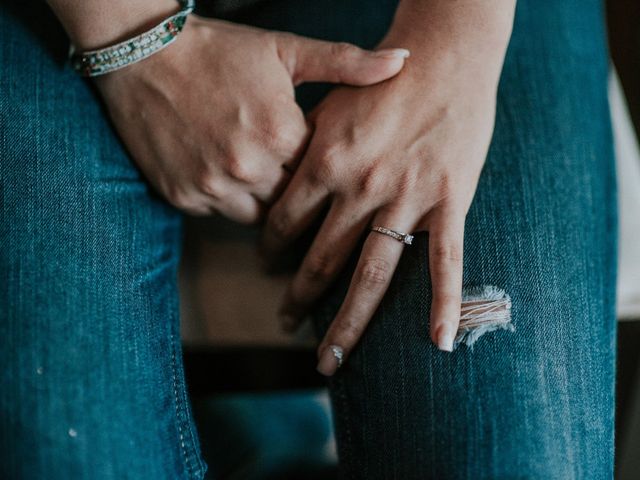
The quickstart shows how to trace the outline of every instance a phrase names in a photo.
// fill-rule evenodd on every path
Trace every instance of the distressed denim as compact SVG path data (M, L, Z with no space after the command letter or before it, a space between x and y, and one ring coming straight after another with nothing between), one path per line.
M616 241L615 177L606 88L608 62L601 2L593 0L520 0L499 90L495 136L465 225L464 284L470 287L489 285L504 289L511 298L513 331L501 330L484 334L472 347L460 346L452 353L441 352L430 342L428 326L430 295L426 232L419 234L403 256L389 290L363 338L346 363L329 382L342 479L604 479L612 477L615 341L614 301ZM0 267L5 280L0 283L0 479L201 479L205 470L185 388L179 339L176 270L180 252L181 215L153 193L118 140L90 84L74 75L64 61L67 45L64 33L42 1L1 0L0 5ZM388 26L395 6L392 0L272 0L224 13L232 20L373 47ZM342 299L357 256L314 313L318 333L322 336ZM309 108L327 91L324 85L299 89L299 101ZM203 2L200 13L215 13L216 2Z
M1 2L0 7L0 213L0 269L4 278L0 286L0 478L9 480L46 479L201 479L204 471L183 377L179 328L176 271L180 253L181 219L178 213L156 197L126 154L89 84L75 75L65 63L67 38L44 2Z

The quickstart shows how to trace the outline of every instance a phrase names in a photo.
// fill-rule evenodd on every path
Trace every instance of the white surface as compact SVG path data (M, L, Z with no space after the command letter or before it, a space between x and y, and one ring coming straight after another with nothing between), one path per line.
M609 83L609 93L616 151L616 161L618 174L619 226L619 250L617 296L617 313L620 320L640 319L640 153L637 140L618 78L613 68Z

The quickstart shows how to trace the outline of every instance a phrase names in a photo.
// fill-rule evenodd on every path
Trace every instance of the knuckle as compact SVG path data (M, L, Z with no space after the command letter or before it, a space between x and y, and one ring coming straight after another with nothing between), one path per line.
M353 45L346 42L338 42L331 45L331 54L338 62L343 61L347 61L351 59L358 49Z
M308 171L307 174L309 183L315 186L332 184L334 180L338 179L339 177L338 169L339 155L335 150L326 150L319 155L318 159Z
M446 199L450 197L453 191L454 187L454 180L449 172L443 172L437 177L436 188L436 194L439 199Z
M433 254L436 261L448 264L449 263L461 263L463 258L463 253L462 249L459 245L453 244L442 244L435 246Z
M445 291L441 291L435 290L433 294L435 299L442 305L461 305L462 302L460 293L456 293Z
M283 63L287 64L292 52L293 48L299 45L299 38L297 35L290 32L280 31L273 31L267 30L262 32L265 36L261 39L267 44L271 43L275 49L278 56Z
M398 204L409 205L415 206L418 211L423 212L426 210L425 201L422 196L416 195L416 190L408 187L406 184L401 184L396 187L394 191L388 193L386 198L392 198L396 200Z
M287 123L276 120L272 120L264 123L261 134L268 149L271 150L288 152L295 149L296 147L293 137L291 134L292 129L287 127Z
M258 226L262 220L264 215L261 211L257 210L258 211L254 211L241 214L237 219L240 224L248 226Z
M283 128L271 128L267 133L267 142L271 150L279 152L287 152L291 151L295 149L295 145L291 136L287 133L287 129Z
M229 176L243 183L252 184L257 182L259 175L256 168L246 161L237 156L231 155L226 158L225 163L226 171Z
M187 197L182 190L176 187L169 187L166 192L166 197L169 202L174 206L178 208L182 208L184 206L188 204Z
M324 283L329 282L333 275L334 269L332 258L332 256L325 253L315 253L310 256L305 267L301 272L305 280L314 283Z
M287 211L283 210L275 211L274 209L269 215L267 223L268 223L268 229L272 236L276 238L279 241L284 241L288 239L291 234L292 224L291 218Z
M208 172L206 172L200 175L196 183L197 188L203 193L218 199L222 197L222 189L220 183L220 179L216 176Z
M367 197L374 196L383 189L386 182L381 173L376 165L373 165L363 170L357 181L356 188L358 194Z
M209 210L206 205L203 205L198 202L190 195L186 193L181 189L176 187L170 187L166 194L166 197L170 204L179 209L193 215L206 215Z
M391 273L391 266L388 261L380 258L368 258L364 263L358 277L358 282L361 288L370 291L377 291L385 285L390 279Z
M340 345L344 348L355 344L363 333L364 327L363 325L352 317L343 318L338 322L336 326L338 341L334 342Z
M409 169L400 175L399 175L397 188L397 196L405 198L413 192L415 192L417 187L417 181L420 177L419 172L415 169Z

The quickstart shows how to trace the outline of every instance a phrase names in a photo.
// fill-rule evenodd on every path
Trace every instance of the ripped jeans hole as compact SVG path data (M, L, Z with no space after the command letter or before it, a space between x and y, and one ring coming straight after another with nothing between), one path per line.
M484 334L500 329L511 331L516 330L511 321L511 300L504 290L494 286L482 286L478 287L467 287L463 289L460 322L454 343L454 348L461 344L471 347Z

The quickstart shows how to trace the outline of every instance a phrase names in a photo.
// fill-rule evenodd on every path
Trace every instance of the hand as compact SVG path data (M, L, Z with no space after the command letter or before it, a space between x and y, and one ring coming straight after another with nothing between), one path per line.
M462 260L465 217L473 197L493 131L497 84L506 40L499 56L487 65L484 57L469 61L467 57L459 57L451 47L443 53L436 41L425 48L425 42L411 46L412 56L400 74L389 81L365 89L337 88L310 115L315 131L297 172L269 213L263 239L263 249L271 253L280 251L303 231L321 211L328 207L328 214L289 288L281 311L296 323L322 294L341 270L358 241L371 225L380 225L402 232L429 231L429 260L433 295L430 324L432 339L441 349L451 351L460 316L462 281ZM318 350L318 370L325 375L333 375L338 365L332 347L340 347L345 360L358 341L384 295L404 248L410 248L384 234L369 232L367 236L346 297ZM411 44L411 39L396 38L400 45Z
M303 114L294 98L294 85L309 81L325 81L367 86L395 75L402 68L406 51L392 49L381 53L366 52L354 46L312 40L285 33L271 32L203 18L192 15L175 43L147 59L118 71L95 79L118 131L130 153L150 182L174 205L191 214L203 215L219 212L242 223L254 223L286 183L308 141L309 130Z

